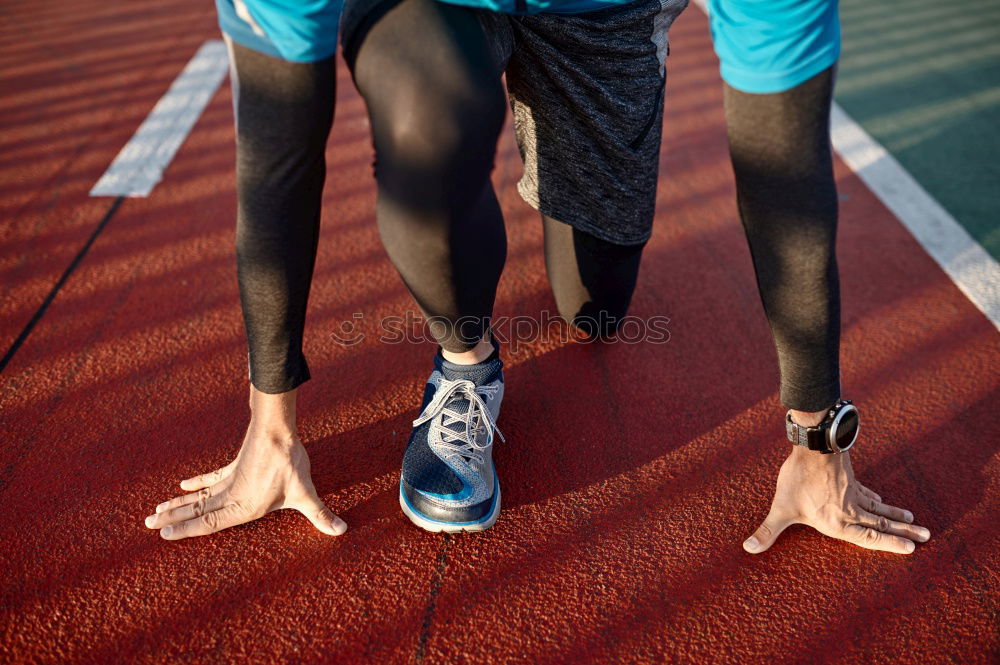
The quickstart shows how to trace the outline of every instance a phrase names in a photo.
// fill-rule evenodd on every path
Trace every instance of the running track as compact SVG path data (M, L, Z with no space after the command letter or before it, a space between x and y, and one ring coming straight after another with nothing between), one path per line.
M399 459L429 365L430 346L380 344L376 321L412 306L376 238L367 126L362 105L342 70L336 123L329 147L328 201L306 342L316 378L303 390L301 426L321 495L351 526L339 540L319 535L299 514L286 511L209 538L166 544L141 524L156 503L176 494L179 479L225 464L238 448L246 421L245 356L232 259L234 200L230 94L220 89L150 198L121 201L0 377L0 661L22 663L336 663L997 662L1000 471L997 332L858 179L841 164L845 392L863 406L867 425L854 462L859 477L893 503L909 507L934 536L910 558L864 551L793 526L765 556L747 556L739 546L766 512L773 480L785 450L775 360L734 207L717 74L703 15L691 8L674 26L659 216L635 300L635 315L668 314L672 339L665 345L534 343L508 354L508 391L496 461L504 486L505 513L491 532L453 537L420 533L400 513L396 499ZM4 3L0 28L3 97L0 101L0 351L11 346L115 203L87 193L200 44L217 36L211 3L165 0L155 3ZM508 222L511 251L499 298L498 315L538 314L555 308L544 277L539 222L515 193L519 161L509 132L503 138L495 177ZM329 336L358 311L366 341L345 349Z

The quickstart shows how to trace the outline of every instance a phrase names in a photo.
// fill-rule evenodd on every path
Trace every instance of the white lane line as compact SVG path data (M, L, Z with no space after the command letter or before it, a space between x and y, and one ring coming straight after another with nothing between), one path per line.
M915 238L973 304L1000 330L1000 265L905 169L884 147L875 140L835 102L831 114L831 135L833 146L842 159ZM706 0L692 0L703 12L709 13Z
M834 103L831 116L831 134L834 147L844 161L909 231L972 303L1000 330L1000 265L898 162L885 148L876 141L838 105Z
M228 58L226 46L222 40L209 40L204 43L153 109L129 141L122 149L90 192L91 196L147 197L161 180L164 172L228 72Z

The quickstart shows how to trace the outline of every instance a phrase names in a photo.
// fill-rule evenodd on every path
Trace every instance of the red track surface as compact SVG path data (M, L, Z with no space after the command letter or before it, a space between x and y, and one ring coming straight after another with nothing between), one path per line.
M785 450L773 352L735 212L721 113L720 87L703 17L693 8L674 27L660 212L635 300L635 315L670 315L671 341L664 345L534 343L509 354L502 443L496 452L506 511L488 533L445 538L418 531L401 515L396 500L399 459L432 355L430 346L379 344L376 321L412 307L376 237L367 129L362 104L342 71L330 160L326 215L306 343L316 378L303 390L301 426L321 494L351 527L339 540L321 536L297 513L284 512L209 538L167 544L141 524L156 503L177 493L179 479L225 464L238 448L246 421L245 357L232 258L234 204L230 96L219 92L151 198L126 200L0 378L0 565L0 659L5 662L366 662L381 663L776 662L995 662L998 652L997 612L1000 500L998 334L862 184L841 165L845 387L864 408L867 425L855 462L859 477L893 503L910 507L934 537L909 557L867 552L794 527L764 556L745 555L739 545L765 514L774 477ZM133 3L10 3L4 8L0 158L0 350L10 346L112 203L86 193L199 45L217 34L210 4L171 0L137 8ZM498 315L534 314L555 308L544 277L539 222L514 191L520 162L508 133L502 143L495 180L508 220L511 254L501 287ZM367 340L348 350L328 337L357 311Z

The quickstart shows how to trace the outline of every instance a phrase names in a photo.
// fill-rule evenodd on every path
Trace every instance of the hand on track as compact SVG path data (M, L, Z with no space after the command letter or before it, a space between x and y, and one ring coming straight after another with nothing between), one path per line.
M230 464L211 472L181 481L181 488L189 493L160 504L153 515L147 516L145 523L148 528L159 530L163 539L174 540L214 533L223 529L253 521L274 510L289 508L302 512L320 532L334 536L346 532L347 525L327 508L319 498L311 478L309 457L302 443L295 434L295 391L276 395L268 395L251 388L251 422L239 454Z
M774 497L769 514L753 535L744 542L744 550L754 554L764 552L772 545L785 528L792 524L806 524L828 536L870 549L906 554L914 551L916 542L926 542L931 534L926 528L914 525L912 512L882 502L881 496L857 482L852 469L849 453L825 455L796 446L783 464L779 473Z

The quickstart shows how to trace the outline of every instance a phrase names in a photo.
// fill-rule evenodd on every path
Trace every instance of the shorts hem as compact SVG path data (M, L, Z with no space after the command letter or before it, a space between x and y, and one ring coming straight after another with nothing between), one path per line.
M230 39L244 47L265 55L289 62L303 64L320 62L334 56L337 48L336 38L322 50L306 54L284 53L279 46L266 34L258 34L251 26L236 15L230 3L216 2L217 9L218 23L221 32Z
M722 64L720 68L722 78L729 85L739 91L750 94L772 94L785 92L799 85L832 66L838 61L840 53L839 44L820 54L811 61L793 69L775 73L762 74L736 68Z
M538 197L531 194L520 181L517 186L518 192L524 201L530 206L542 214L606 242L623 246L631 246L644 245L652 235L651 223L649 229L643 233L635 235L615 232L594 224L589 219L583 219L572 213L566 214L548 205L542 204Z

